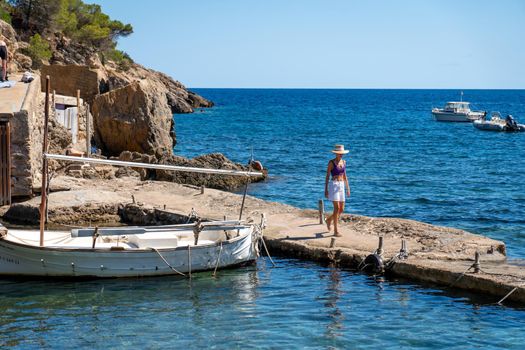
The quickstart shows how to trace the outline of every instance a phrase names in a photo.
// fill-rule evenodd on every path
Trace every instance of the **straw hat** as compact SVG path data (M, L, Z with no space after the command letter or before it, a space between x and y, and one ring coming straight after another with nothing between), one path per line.
M338 154L345 154L349 153L349 151L344 149L344 145L335 145L333 150L331 152Z

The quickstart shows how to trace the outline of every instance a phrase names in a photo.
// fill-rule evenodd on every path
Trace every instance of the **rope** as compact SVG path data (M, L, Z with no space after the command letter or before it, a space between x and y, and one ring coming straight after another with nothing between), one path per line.
M192 208L190 214L188 216L188 220L187 218L186 224L190 223L192 218L194 218L198 219L199 217L197 213L194 209L195 208Z
M390 259L384 264L385 269L391 269L394 264L395 264L397 259L401 258L402 254L400 253L398 253Z
M498 302L497 304L502 305L502 302L505 300L519 288L517 287L515 287L499 301Z
M192 278L191 269L191 247L188 243L188 267L189 271L188 272L190 280Z
M362 271L369 266L374 265L372 264L366 264L360 269L358 270L361 271Z
M212 275L214 278L216 275L216 274L219 264L221 255L223 248L222 241L221 241L219 253L216 264L214 271Z
M455 285L468 271L474 267L475 263L473 264L469 267L461 274L460 275L453 283L448 286L451 287Z
M275 262L273 261L271 257L265 242L264 237L261 236L261 240L263 244L263 246L265 249L267 255L269 259L274 267L276 266Z
M158 250L158 249L151 247L152 250L156 252L159 256L166 264L170 269L179 274L186 277L187 276L183 273L177 270L172 266L168 263L168 262L161 254Z

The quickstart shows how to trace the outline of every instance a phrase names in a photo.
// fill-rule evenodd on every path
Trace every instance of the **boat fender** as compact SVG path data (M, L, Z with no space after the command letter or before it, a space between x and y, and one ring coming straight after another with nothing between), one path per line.
M258 171L262 171L264 168L261 162L256 160L252 160L250 164L253 169Z
M384 263L382 257L378 254L370 254L365 258L364 262L364 266L363 270L368 273L377 274L383 273L384 271Z

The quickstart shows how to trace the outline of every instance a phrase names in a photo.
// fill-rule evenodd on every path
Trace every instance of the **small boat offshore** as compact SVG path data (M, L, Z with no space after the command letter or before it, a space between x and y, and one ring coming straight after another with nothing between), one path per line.
M490 120L486 120L483 118L479 120L474 121L473 124L474 127L480 130L488 131L507 132L525 132L525 124L520 124L510 115L509 115L503 119L499 113L495 111L492 115Z
M444 108L432 108L432 115L436 121L453 122L472 122L486 116L487 112L483 111L472 111L470 108L470 102L463 102L463 92L461 92L461 98L459 102L455 101L447 102Z

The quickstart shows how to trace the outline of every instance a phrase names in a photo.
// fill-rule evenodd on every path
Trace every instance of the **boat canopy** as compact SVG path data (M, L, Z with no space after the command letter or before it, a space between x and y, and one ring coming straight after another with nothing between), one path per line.
M469 107L470 103L468 102L448 102L445 107L445 110L467 110L471 109Z

